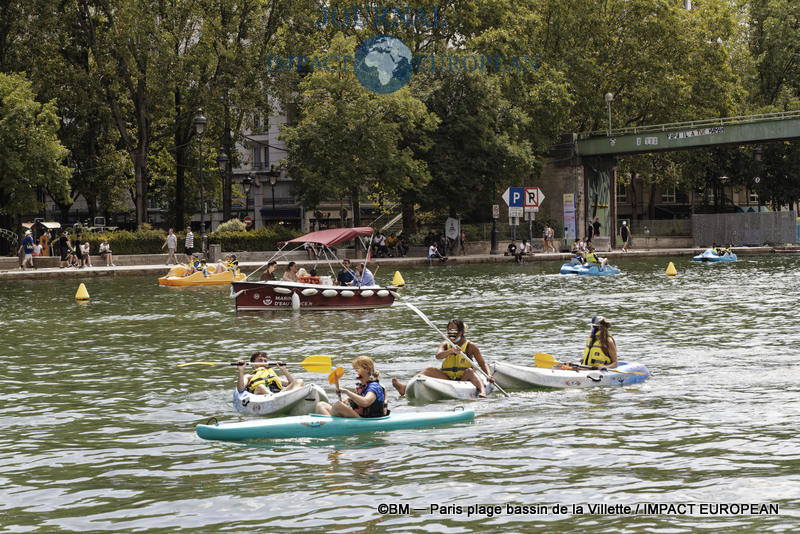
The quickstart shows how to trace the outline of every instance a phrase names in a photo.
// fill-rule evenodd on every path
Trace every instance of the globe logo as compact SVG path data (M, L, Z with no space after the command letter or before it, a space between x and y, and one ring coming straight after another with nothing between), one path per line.
M390 35L378 35L365 41L357 48L354 59L354 70L357 78L366 89L379 94L387 94L395 92L406 85L412 76L412 55L410 49L399 39Z

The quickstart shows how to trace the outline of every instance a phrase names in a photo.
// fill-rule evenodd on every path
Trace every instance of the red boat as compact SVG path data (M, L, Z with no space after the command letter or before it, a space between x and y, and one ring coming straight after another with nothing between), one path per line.
M314 279L315 283L276 281L245 280L232 282L231 297L235 298L236 311L269 310L346 310L375 308L391 306L397 294L397 286L360 285L357 280L354 285L341 286L333 284L335 273L332 263L342 264L332 247L340 243L372 235L374 230L370 227L358 227L323 230L310 233L283 243L273 259L302 247L308 242L318 248L318 257L330 264L332 276L321 276ZM259 269L247 277L257 276ZM291 245L298 245L290 250L285 250Z

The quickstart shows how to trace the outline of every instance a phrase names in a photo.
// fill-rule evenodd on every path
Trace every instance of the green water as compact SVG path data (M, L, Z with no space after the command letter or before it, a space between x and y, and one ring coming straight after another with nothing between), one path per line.
M518 392L469 404L478 413L474 424L315 441L293 441L249 446L201 441L193 426L210 418L236 420L230 404L235 372L228 367L175 367L180 361L236 359L260 348L279 358L298 361L310 354L331 354L346 367L345 383L354 381L348 361L359 353L373 355L386 386L393 375L405 379L434 362L438 334L402 305L375 311L236 314L226 288L159 288L154 278L88 279L89 303L74 302L77 281L1 283L3 321L0 353L0 532L110 531L421 532L513 531L590 532L791 531L800 526L800 442L796 436L800 402L798 374L800 258L783 256L744 257L733 265L704 265L673 257L679 277L663 276L669 258L622 259L623 276L596 278L556 275L560 263L451 266L404 270L404 295L443 328L450 316L462 316L485 358L532 366L536 350L572 360L581 353L590 316L600 312L611 320L621 359L644 362L654 375L642 385L621 389ZM780 506L779 515L588 514L588 504L772 503ZM379 504L406 504L425 510L397 516L378 512ZM548 505L547 514L508 514L508 505ZM467 505L502 505L500 514L467 514ZM551 513L555 504L584 506L584 514ZM462 513L432 513L432 505L462 505ZM326 376L298 371L297 376L327 385ZM392 409L411 409L391 390ZM458 403L446 402L414 409L450 409ZM390 281L388 269L378 282Z

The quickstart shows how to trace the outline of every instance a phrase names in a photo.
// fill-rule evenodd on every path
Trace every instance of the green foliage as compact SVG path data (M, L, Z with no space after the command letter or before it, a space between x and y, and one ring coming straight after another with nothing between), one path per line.
M16 217L26 213L38 211L40 207L37 197L37 188L45 188L56 198L66 198L69 194L68 179L71 171L61 163L69 153L57 137L59 122L55 102L41 103L37 101L31 83L20 74L0 74L0 216Z
M107 239L114 255L133 254L158 254L163 253L161 247L165 240L166 233L160 230L139 229L133 232L123 230L100 234L90 233L85 233L81 234L81 239L89 242L93 254L97 253L100 244L103 240Z
M242 251L261 251L276 250L278 243L297 237L300 233L292 229L282 225L274 225L247 232L223 232L215 231L209 235L209 243L222 244L222 251L229 251L233 252Z
M245 223L237 218L235 218L219 224L215 232L216 233L244 232L247 230Z

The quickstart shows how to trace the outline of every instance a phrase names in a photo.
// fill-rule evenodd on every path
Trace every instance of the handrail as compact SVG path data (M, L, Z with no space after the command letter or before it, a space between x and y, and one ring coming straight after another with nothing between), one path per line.
M690 128L731 125L732 124L742 124L766 121L780 119L800 118L800 110L795 110L791 111L718 118L704 119L699 120L620 128L610 130L610 136L631 134L662 132L684 128ZM609 136L609 130L600 130L600 131L577 133L579 139L586 139L594 137L605 137Z

